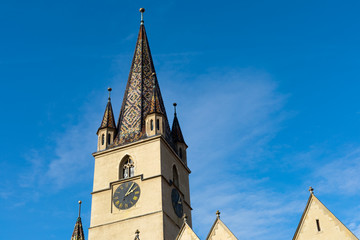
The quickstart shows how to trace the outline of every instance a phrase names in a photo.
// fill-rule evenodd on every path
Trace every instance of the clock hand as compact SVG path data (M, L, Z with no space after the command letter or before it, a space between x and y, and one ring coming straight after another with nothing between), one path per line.
M182 204L181 199L179 195L178 204L181 204L181 202Z
M133 182L132 184L128 190L125 195L125 197L130 194L130 191L134 184Z
M135 188L131 190L128 194L128 195L136 190L136 188Z

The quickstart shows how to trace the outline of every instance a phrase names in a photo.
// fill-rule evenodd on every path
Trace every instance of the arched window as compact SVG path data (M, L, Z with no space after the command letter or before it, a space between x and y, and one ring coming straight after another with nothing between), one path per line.
M108 134L107 143L108 144L110 144L111 138L111 134Z
M159 119L157 119L156 122L156 126L157 130L160 130L159 121Z
M173 167L173 184L177 187L179 187L179 181L177 169L175 165Z
M119 171L120 169L120 178L126 178L133 177L134 175L134 164L130 157L126 157L122 162Z
M102 134L102 139L101 137L102 140L101 141L103 146L105 142L105 136L106 135Z
M153 125L153 120L151 118L150 124L151 132L153 130L154 126L153 127L154 123Z

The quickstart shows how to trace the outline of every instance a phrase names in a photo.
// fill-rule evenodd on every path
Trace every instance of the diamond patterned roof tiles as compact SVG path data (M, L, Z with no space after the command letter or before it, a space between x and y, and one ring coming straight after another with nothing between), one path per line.
M105 128L111 128L116 129L115 120L111 103L110 99L110 97L106 107L103 118L101 124L99 128L99 130Z
M170 129L165 109L156 75L148 41L144 25L141 25L138 36L133 59L121 108L117 125L117 134L114 142L114 146L120 145L136 141L142 138L146 137L145 128L145 117L153 110L164 115L165 119L165 137L170 143L171 141Z
M81 217L78 217L75 225L74 230L72 235L71 240L85 240L84 231L83 233L83 228L81 220Z

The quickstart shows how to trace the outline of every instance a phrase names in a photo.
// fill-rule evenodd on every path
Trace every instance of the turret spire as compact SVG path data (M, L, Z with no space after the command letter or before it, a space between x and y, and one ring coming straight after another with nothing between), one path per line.
M98 138L98 143L97 150L99 151L107 149L107 148L113 144L114 136L115 138L116 129L115 120L111 103L111 94L112 88L108 88L109 95L108 100L104 114L101 124L97 132Z
M104 114L101 124L98 130L98 131L105 128L109 128L114 129L116 128L115 121L115 120L111 103L111 98L110 93L111 95L112 88L109 87L108 90L109 94L108 101Z
M164 118L164 138L170 143L171 141L169 125L156 74L144 25L142 16L142 23L140 27L133 59L124 96L117 126L117 134L113 144L116 146L136 141L146 137L145 119L152 111L163 114ZM145 9L140 9L141 14L143 15Z
M173 103L174 109L174 118L172 126L171 133L174 143L185 143L180 126L177 116L176 109L177 103Z
M83 233L83 228L80 215L81 211L81 201L79 201L79 215L76 222L73 233L71 239L72 240L85 240L84 231Z

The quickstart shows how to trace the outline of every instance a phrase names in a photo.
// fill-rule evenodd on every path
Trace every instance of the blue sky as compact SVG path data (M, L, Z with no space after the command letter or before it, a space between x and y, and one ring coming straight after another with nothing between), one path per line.
M146 8L145 23L159 82L170 120L172 120L172 102L178 102L178 115L185 139L188 145L188 160L192 173L190 178L194 228L200 237L205 238L219 209L222 213L222 219L240 239L267 239L271 240L290 239L295 231L308 197L307 189L311 185L322 202L356 234L360 236L360 183L360 93L359 1L221 1L153 1L0 1L0 78L2 85L0 97L2 116L0 122L2 129L0 160L0 234L7 239L70 239L77 215L77 200L83 200L83 222L86 234L89 223L94 159L90 154L96 150L96 135L107 100L107 86L113 87L112 99L115 115L118 115L129 70L139 27L139 7Z

